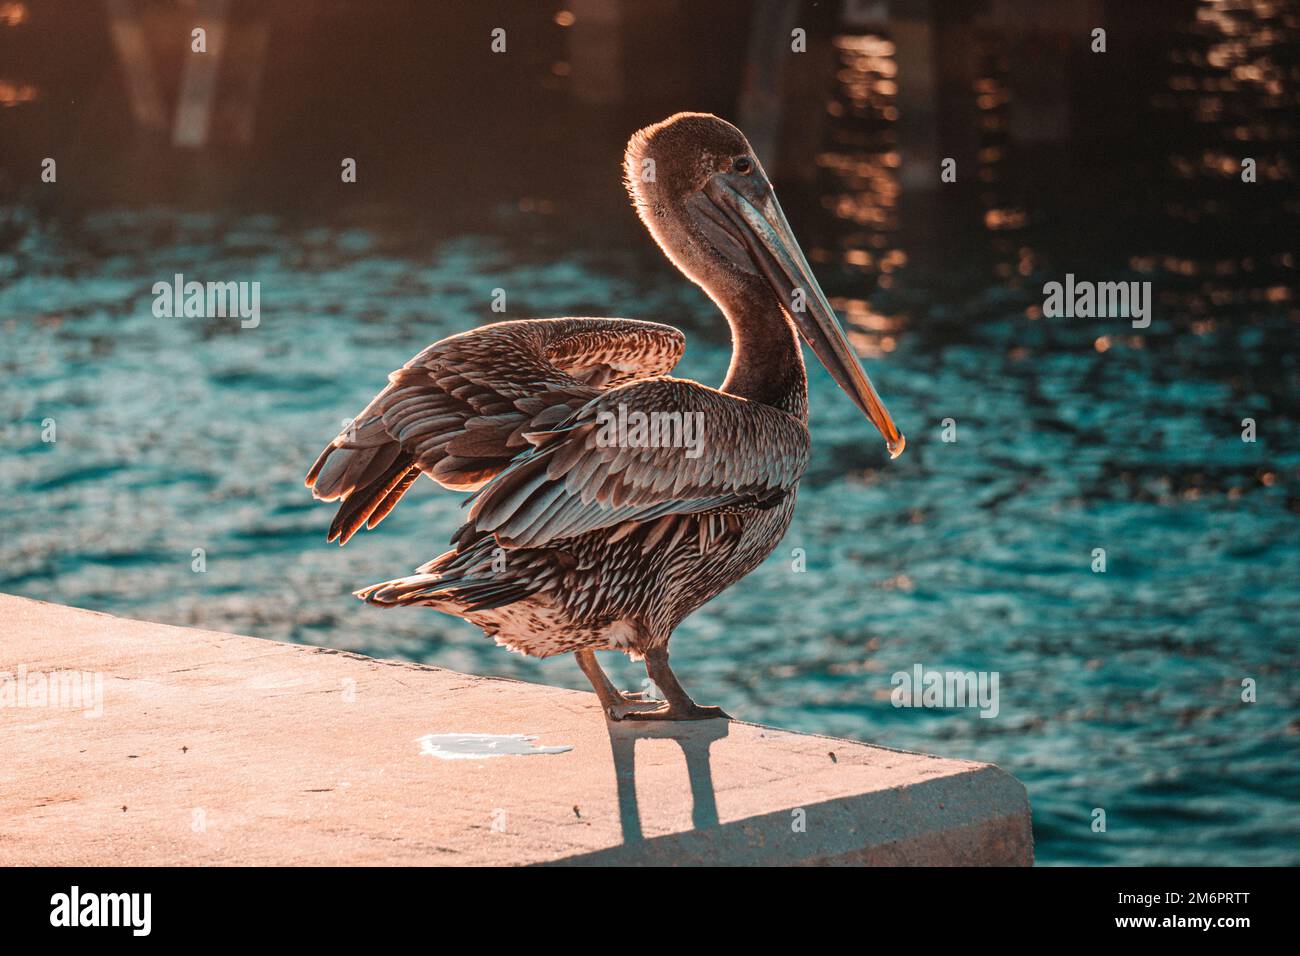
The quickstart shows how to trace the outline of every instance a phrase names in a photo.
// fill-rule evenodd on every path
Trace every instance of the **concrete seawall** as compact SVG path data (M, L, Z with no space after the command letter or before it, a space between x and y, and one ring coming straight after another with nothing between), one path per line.
M0 594L0 865L321 864L518 865L531 864L822 864L1021 865L1033 863L1029 807L1023 785L993 765L895 751L854 742L719 720L680 724L610 724L591 694L222 633L163 626Z

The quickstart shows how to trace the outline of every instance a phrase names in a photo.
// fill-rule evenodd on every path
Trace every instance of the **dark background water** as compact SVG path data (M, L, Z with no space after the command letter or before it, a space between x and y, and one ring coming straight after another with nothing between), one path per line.
M189 28L206 14L190 3L0 5L0 535L0 590L128 615L421 660L469 671L586 687L570 659L538 662L505 653L464 622L419 609L381 612L349 597L355 587L401 574L442 550L460 515L459 498L422 482L381 527L340 551L322 541L332 510L312 503L301 477L322 446L403 361L429 341L500 317L605 314L669 321L689 334L680 374L717 384L728 362L727 330L704 295L678 277L641 231L619 185L619 157L629 132L679 109L708 109L741 122L760 146L792 223L909 443L897 462L820 368L810 367L814 453L791 531L769 561L681 626L672 648L694 696L763 723L999 763L1029 787L1041 863L1300 863L1297 646L1300 474L1297 259L1297 3L1288 3L868 4L597 2L563 4L233 3L217 101L203 144L178 148L171 138ZM1151 281L1155 317L1142 331L1121 319L1045 319L1042 286L1070 272L1082 279ZM917 665L998 672L1000 715L891 707L891 675ZM193 280L261 282L261 326L242 330L234 319L155 319L151 287L178 272ZM145 40L163 121L133 98L104 10L126 8ZM808 52L784 53L791 24L808 30ZM940 158L957 158L958 182L937 183ZM358 183L339 182L341 157L358 158ZM638 668L606 657L623 682L637 684ZM493 27L507 28L507 54L488 51ZM58 183L39 182L45 156L58 159ZM1107 52L1088 50L1095 25L1107 28ZM1258 182L1241 182L1241 158L1257 159ZM489 310L495 288L508 292L506 316ZM1258 682L1258 702L1240 701L1244 678ZM1107 810L1107 832L1090 831L1094 807ZM1092 573L1093 548L1107 550L1107 572ZM1256 420L1258 441L1242 442L1242 419ZM192 549L206 550L207 572L191 571ZM956 420L957 442L940 440L945 418ZM41 441L43 420L54 419L58 442Z

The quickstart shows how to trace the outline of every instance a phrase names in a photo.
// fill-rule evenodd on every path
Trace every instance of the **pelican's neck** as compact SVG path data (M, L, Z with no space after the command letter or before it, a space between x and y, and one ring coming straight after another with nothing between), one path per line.
M723 392L778 408L806 421L808 412L806 372L797 334L770 288L760 280L731 283L728 289L710 289L710 294L721 308L730 326L733 348L730 366L721 388Z

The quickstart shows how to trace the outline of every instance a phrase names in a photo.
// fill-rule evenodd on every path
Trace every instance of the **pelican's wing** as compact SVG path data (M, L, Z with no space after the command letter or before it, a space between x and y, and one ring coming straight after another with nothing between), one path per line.
M771 506L792 489L807 466L810 443L807 428L799 419L775 408L735 397L691 381L660 377L634 382L597 395L560 427L530 438L538 444L476 494L469 518L455 538L461 546L490 533L508 547L537 546L625 523L643 523L667 517Z
M559 424L602 391L643 377L661 375L674 368L685 347L680 330L656 323L607 318L568 318L503 322L478 328L431 345L389 376L389 384L324 450L305 479L317 499L343 500L329 533L343 544L363 523L372 529L388 513L421 472L449 489L474 490L502 471L529 444L523 435Z

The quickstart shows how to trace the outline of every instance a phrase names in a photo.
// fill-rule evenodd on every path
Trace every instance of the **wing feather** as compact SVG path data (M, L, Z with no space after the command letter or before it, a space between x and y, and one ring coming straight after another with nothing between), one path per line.
M774 408L735 397L690 381L663 377L640 380L605 392L589 400L564 426L534 437L539 442L475 495L468 520L456 537L462 542L491 533L510 548L538 546L627 522L660 522L648 534L656 541L673 528L675 516L700 515L731 508L762 507L793 489L807 465L810 439L805 425L795 417ZM700 443L692 447L658 447L606 428L623 414L628 422L635 413L693 415L701 424ZM702 522L697 533L702 547L713 532L713 524Z
M530 448L531 436L559 426L603 390L671 371L685 349L682 333L671 326L623 319L573 318L501 322L444 339L430 346L389 376L389 384L320 455L305 481L319 500L345 500L331 535L344 542L364 522L371 528L388 513L420 472L452 490L474 490L505 471L520 453Z

